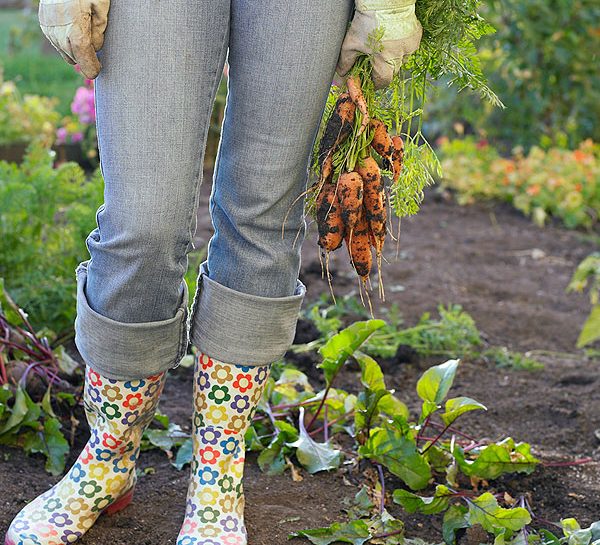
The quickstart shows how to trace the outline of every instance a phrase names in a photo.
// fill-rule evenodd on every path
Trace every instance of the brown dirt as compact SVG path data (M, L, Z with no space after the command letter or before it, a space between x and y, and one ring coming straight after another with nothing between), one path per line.
M591 457L594 462L572 467L545 466L530 476L504 478L496 485L516 495L529 493L532 505L542 518L557 522L561 517L576 516L584 526L600 518L600 442L593 433L600 428L600 362L574 352L574 344L588 309L586 297L563 292L577 263L596 247L590 238L555 227L538 228L512 209L503 205L461 208L430 190L421 214L403 222L400 259L394 263L395 248L388 243L384 275L388 303L399 303L406 325L414 324L425 310L434 312L438 303L459 303L472 315L487 342L517 350L544 350L553 352L539 357L547 366L540 372L500 370L489 364L465 361L461 366L453 392L474 397L488 406L489 411L465 419L470 433L497 439L509 435L532 443L538 456L551 462ZM294 483L288 475L273 477L262 475L250 454L246 469L247 519L251 545L275 545L304 542L286 539L289 531L328 524L342 517L342 499L357 492L340 474L304 475L304 481ZM188 469L178 473L160 451L142 454L140 483L134 503L116 516L101 518L80 542L85 545L153 545L174 543L183 517ZM0 529L4 529L23 505L58 480L45 473L41 457L27 457L15 449L0 447L4 459L0 476ZM172 373L160 406L173 420L189 430L191 409L191 370L180 368ZM401 358L384 363L389 384L415 409L418 404L413 387L426 362ZM321 276L316 249L316 228L312 224L304 247L301 277L308 287L306 305L328 288ZM409 516L392 506L392 511L407 522L407 534L439 543L441 519ZM342 249L332 255L331 266L336 294L348 293L359 286ZM212 232L207 212L210 175L206 173L196 246L206 243ZM350 389L357 384L357 372L349 365L339 382ZM300 362L304 370L316 376L313 360ZM87 439L83 431L76 437L79 446ZM375 297L373 302L377 310L383 307Z

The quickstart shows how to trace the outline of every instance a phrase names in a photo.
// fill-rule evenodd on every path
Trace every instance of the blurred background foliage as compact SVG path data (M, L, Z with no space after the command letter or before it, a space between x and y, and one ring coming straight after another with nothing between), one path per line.
M489 140L505 153L518 145L527 150L533 145L575 148L585 139L600 141L600 73L599 67L600 35L600 3L593 0L489 0L481 4L481 13L496 29L496 33L482 38L479 44L483 68L490 85L507 107L503 110L484 104L468 91L464 91L457 97L452 89L439 85L437 95L428 108L429 116L426 128L430 135L474 134Z

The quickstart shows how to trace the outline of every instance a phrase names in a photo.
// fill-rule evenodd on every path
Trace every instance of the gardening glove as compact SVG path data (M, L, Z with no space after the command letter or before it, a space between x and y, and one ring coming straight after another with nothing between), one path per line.
M93 79L97 76L102 66L96 55L96 51L102 47L104 40L104 33L106 29L110 0L40 0L38 14L39 24L44 34L65 60L71 64L79 64L81 71L86 78Z
M398 72L406 57L418 49L423 32L422 27L415 14L415 0L356 0L356 7L353 19L344 39L336 70L339 75L343 76L349 72L360 54L374 54L372 76L376 89L385 88L391 83L394 75ZM381 43L382 47L381 51L374 50L369 36L377 27L383 27L384 31Z

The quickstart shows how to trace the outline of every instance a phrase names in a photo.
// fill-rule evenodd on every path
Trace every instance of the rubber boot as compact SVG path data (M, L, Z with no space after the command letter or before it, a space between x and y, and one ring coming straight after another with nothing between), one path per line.
M83 401L87 420L90 427L90 439L67 474L51 489L34 499L21 510L11 524L5 538L5 545L62 545L76 542L94 523L100 515L118 512L131 502L136 481L135 464L139 454L142 434L153 419L166 378L166 372L151 376L142 380L120 381L106 378L86 367Z
M270 372L270 366L245 366L225 363L198 352L195 359L194 380L193 456L184 523L178 536L177 545L247 545L247 534L244 522L244 497L242 481L245 455L244 435L250 425Z

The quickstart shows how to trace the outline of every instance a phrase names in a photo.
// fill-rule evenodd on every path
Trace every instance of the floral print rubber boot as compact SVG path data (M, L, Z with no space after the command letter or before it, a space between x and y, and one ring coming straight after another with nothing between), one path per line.
M244 520L244 496L242 482L245 452L244 434L250 426L253 415L260 400L270 371L270 366L246 366L225 363L211 358L199 351L195 359L194 384L193 451L190 482L188 488L185 518L176 545L247 545L247 536Z
M138 457L143 432L153 419L166 378L166 372L151 376L142 380L120 381L104 377L86 366L83 400L86 416L90 429L90 439L67 474L53 487L26 505L18 514L10 526L5 538L5 545L62 545L75 542L91 527L100 515L117 513L131 502L136 481L135 464Z

